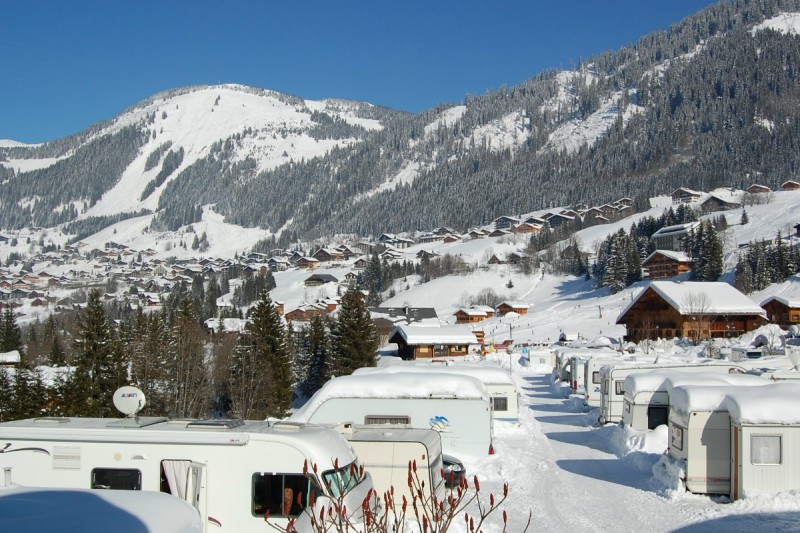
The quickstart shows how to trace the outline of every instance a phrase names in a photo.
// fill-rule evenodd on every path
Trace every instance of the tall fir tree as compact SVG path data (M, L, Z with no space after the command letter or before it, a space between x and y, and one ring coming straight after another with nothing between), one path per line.
M379 341L376 327L364 302L362 294L354 289L350 289L343 297L336 319L332 324L331 339L331 372L333 376L349 375L355 370L362 367L376 366Z
M744 256L740 255L735 268L735 281L734 285L741 293L748 294L753 292L753 273L750 265Z
M322 387L330 378L330 343L327 320L319 316L313 316L309 323L309 327L304 331L303 344L301 350L304 355L304 366L300 369L305 373L300 389L304 396L309 397Z
M91 290L85 310L78 319L78 330L74 343L74 356L75 370L65 384L65 390L63 394L65 414L72 416L85 416L104 417L116 415L112 400L113 392L126 382L118 380L121 373L122 362L117 359L113 344L112 330L101 302L99 290Z
M205 358L205 332L198 322L192 298L183 298L177 313L173 318L170 335L170 347L166 364L168 371L166 379L166 387L170 394L168 405L170 415L178 417L204 417L208 411L210 379Z
M246 329L250 339L250 348L257 364L261 366L261 372L266 373L266 412L263 417L285 418L289 413L293 396L292 364L292 357L287 345L287 333L282 324L281 319L267 291L263 290L256 306L252 309Z
M24 346L21 329L17 323L16 314L11 306L7 306L4 311L0 325L0 353L10 352L15 350L19 351L21 357L24 356Z

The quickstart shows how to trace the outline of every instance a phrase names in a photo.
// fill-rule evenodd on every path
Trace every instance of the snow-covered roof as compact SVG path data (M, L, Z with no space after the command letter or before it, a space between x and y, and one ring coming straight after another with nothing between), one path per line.
M463 363L444 364L416 361L411 362L400 361L385 366L375 367L368 367L357 369L352 375L397 374L432 373L437 375L446 374L466 375L477 379L485 384L493 384L516 385L508 372L495 365L486 365Z
M477 338L467 325L453 325L437 327L429 327L398 324L390 335L390 339L396 334L400 334L408 345L447 344L478 344Z
M791 425L800 424L800 384L791 382L781 382L764 387L739 389L729 391L722 406L727 408L733 422L744 424L764 424Z
M8 352L0 353L0 364L19 364L21 360L20 352L16 350L13 350Z
M649 372L628 375L625 380L624 391L633 397L642 392L667 392L678 385L689 384L736 385L738 378L745 377L744 381L755 379L763 383L767 381L757 376L746 376L742 374L727 374L725 370L731 368L731 365L707 363L701 365L691 365L684 367L674 367L656 370ZM719 367L715 370L708 367ZM703 368L698 370L699 366Z
M748 297L726 282L680 282L660 280L651 282L633 299L618 316L622 318L648 289L654 290L681 315L688 315L700 312L705 315L756 315L765 316L765 311Z
M761 306L765 305L772 301L776 301L788 307L793 308L800 308L800 298L789 298L784 296L774 295L776 296L771 296L761 302Z
M699 226L699 222L695 221L695 222L686 223L669 226L664 227L658 230L653 234L651 238L662 237L672 235L687 233L692 230Z
M415 373L382 374L381 373L343 376L331 379L309 399L305 405L293 413L289 420L307 422L321 405L332 398L370 398L421 399L444 395L451 396L455 394L462 399L479 399L490 400L484 384L476 378L464 375L440 373L433 374Z
M643 263L646 263L648 260L657 255L662 255L668 258L676 261L685 262L691 262L691 257L687 254L683 252L663 249L660 249L653 252L644 259Z
M669 392L670 408L674 412L683 416L687 416L693 412L702 412L723 411L727 408L723 405L728 394L737 390L755 387L762 388L769 385L771 381L755 376L749 376L755 379L739 379L739 385L729 385L717 382L717 383L708 382L701 384L684 383L673 387ZM746 376L738 376L742 378Z

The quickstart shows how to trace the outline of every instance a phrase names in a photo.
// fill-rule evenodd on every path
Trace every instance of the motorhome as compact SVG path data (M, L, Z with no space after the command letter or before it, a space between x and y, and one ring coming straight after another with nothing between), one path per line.
M684 462L684 485L688 491L700 494L730 494L731 457L730 452L730 416L724 403L729 392L748 387L762 387L771 384L769 380L753 376L738 376L740 384L731 386L717 382L717 385L703 384L683 384L675 386L670 390L668 453L672 459Z
M348 424L340 424L336 428L350 443L357 455L360 463L371 476L374 488L383 501L386 501L384 495L391 492L395 507L402 504L404 496L410 505L412 501L412 489L409 485L409 465L416 465L416 481L424 499L431 502L434 497L437 502L445 502L445 480L443 476L443 462L440 433L430 429L415 429L402 426L368 426Z
M492 434L493 428L492 403L483 383L469 376L445 373L408 373L386 374L374 373L336 377L330 380L299 409L288 420L321 424L337 424L347 422L367 425L390 424L403 424L413 428L437 430L440 434L443 452L460 458L480 458L492 453Z
M45 417L0 423L0 467L12 469L15 483L33 487L106 489L165 492L188 502L196 508L207 530L236 532L263 531L266 512L274 525L284 526L294 517L300 531L310 530L308 515L301 510L309 504L310 493L316 494L316 506L342 495L348 508L358 512L373 485L370 476L359 472L357 456L345 438L332 428L261 421L222 420L171 420L166 418L129 416L121 419L103 418ZM290 510L283 510L281 503L290 489L297 506Z
M745 375L745 370L737 365L721 362L714 364L693 365L654 370L647 372L630 374L625 379L623 401L622 424L637 430L651 430L660 425L668 424L669 400L669 390L676 385L694 383L720 384L735 385L740 377L744 381L751 379L764 381L761 377Z
M717 360L707 359L700 359L692 362L686 361L678 362L635 364L625 363L613 364L602 367L600 372L601 384L601 402L599 420L600 424L618 423L622 420L625 389L625 380L628 375L649 372L659 369L675 368L693 365L701 365L706 368L721 362ZM730 365L722 365L717 371L728 372Z
M434 361L428 362L397 362L382 366L357 369L353 374L358 375L381 373L404 373L409 372L426 373L446 373L470 376L482 382L486 389L492 402L492 413L495 420L517 422L519 417L519 393L515 381L507 371L494 364L444 361Z

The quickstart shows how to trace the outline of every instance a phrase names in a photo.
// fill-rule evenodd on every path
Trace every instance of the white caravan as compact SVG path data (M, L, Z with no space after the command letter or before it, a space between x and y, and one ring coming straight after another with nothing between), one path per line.
M571 394L585 395L587 390L586 375L586 363L591 360L598 359L619 359L620 355L618 352L606 349L568 349L565 355L569 356L570 386Z
M763 387L729 391L725 401L731 422L730 452L731 456L731 483L730 498L734 500L754 495L767 495L800 490L800 386L795 382L782 382Z
M420 429L433 429L440 432L443 452L462 459L466 457L479 458L492 453L492 405L485 387L479 380L468 376L444 373L404 373L390 374L374 373L336 377L330 380L308 400L304 406L293 413L289 420L321 424L338 424L348 422L367 425L386 424L401 424Z
M404 496L410 506L412 501L412 487L409 487L409 466L416 464L416 478L420 482L423 499L430 501L433 496L439 502L445 502L445 480L443 476L443 467L441 440L439 433L430 429L416 429L404 427L356 426L349 424L340 424L336 428L350 443L357 455L360 463L371 476L374 488L378 495L384 502L386 493L391 492L395 506L402 506Z
M738 376L739 385L731 386L719 383L715 385L703 384L684 384L673 387L670 391L668 453L671 458L684 462L684 476L683 481L688 491L700 494L730 494L731 465L730 444L730 417L724 402L729 392L753 386L759 387L769 385L771 381L755 376Z
M446 373L470 376L482 382L486 389L492 402L493 416L496 420L517 422L519 417L519 393L515 381L507 371L494 364L488 364L445 361L447 362L397 362L384 366L359 368L352 375L360 375L382 373L399 373L414 372L427 374L432 373Z
M308 516L302 510L309 502L309 493L315 493L318 506L343 492L347 507L357 513L373 484L368 474L359 475L357 457L349 443L335 430L330 428L252 421L218 420L171 420L159 417L132 417L121 419L43 417L0 423L0 467L12 469L15 483L32 487L114 489L165 492L191 503L200 515L207 531L264 532L266 511L274 524L285 527L291 517L296 517L299 531L309 531ZM296 505L284 510L281 503L290 488ZM310 467L317 465L318 474Z
M634 364L623 363L607 365L601 368L600 374L601 382L601 402L599 420L600 424L613 423L618 423L622 420L625 389L625 380L628 375L648 372L659 369L695 366L706 368L718 364L719 360L701 359L696 362L685 361L681 362ZM728 372L728 364L721 371Z
M660 425L668 424L669 402L669 390L676 385L697 383L737 385L737 378L764 380L756 376L746 376L743 368L737 365L721 362L714 364L694 365L654 370L647 372L630 374L625 378L623 403L622 424L637 430L651 430Z
M621 362L625 360L621 356L609 357L594 357L586 360L584 364L584 369L583 371L585 396L584 394L584 405L594 408L601 406L601 388L600 369L604 366Z

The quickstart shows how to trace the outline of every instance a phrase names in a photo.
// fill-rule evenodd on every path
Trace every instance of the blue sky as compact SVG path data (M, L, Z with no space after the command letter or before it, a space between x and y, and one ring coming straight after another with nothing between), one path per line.
M0 139L40 142L65 136L112 117L141 100L163 90L197 84L239 83L275 90L310 99L348 98L418 113L440 103L460 103L466 94L478 95L501 86L517 84L548 68L563 68L605 50L616 50L648 33L668 26L714 2L710 0L565 0L561 1L507 0L300 1L232 0L224 2L194 1L27 0L3 3L0 41Z

